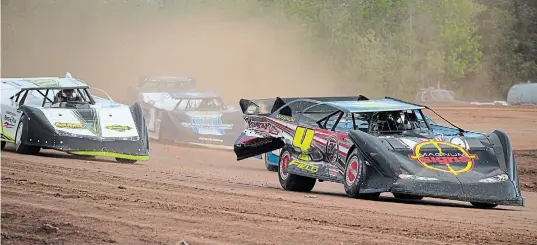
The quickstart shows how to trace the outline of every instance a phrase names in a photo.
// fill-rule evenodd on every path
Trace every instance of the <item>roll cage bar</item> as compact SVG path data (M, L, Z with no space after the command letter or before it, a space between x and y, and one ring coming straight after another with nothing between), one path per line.
M36 91L43 96L43 101L41 105L43 108L47 101L53 104L55 102L49 98L48 95L51 89L52 90L56 90L71 89L76 90L76 92L81 95L85 94L89 100L88 103L94 105L95 101L92 96L88 89L88 87L63 87L59 88L27 88L23 89L10 97L11 100L16 99L13 101L18 102L19 105L23 105L30 91ZM45 90L45 93L42 92L42 90Z

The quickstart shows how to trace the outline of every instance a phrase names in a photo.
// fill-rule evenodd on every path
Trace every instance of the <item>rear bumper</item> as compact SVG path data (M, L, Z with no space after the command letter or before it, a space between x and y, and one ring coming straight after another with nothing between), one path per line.
M421 196L471 202L491 203L500 205L521 206L525 206L525 200L517 190L512 182L508 181L493 183L472 183L464 184L448 182L430 181L422 181L398 179L396 183L392 187L390 192L410 194Z

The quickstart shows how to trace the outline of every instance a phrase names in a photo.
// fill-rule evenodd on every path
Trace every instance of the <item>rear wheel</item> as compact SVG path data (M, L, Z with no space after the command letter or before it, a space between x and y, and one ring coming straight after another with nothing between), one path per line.
M1 141L1 149L2 151L5 147L6 143L5 141Z
M26 136L23 135L24 123L26 121L26 117L27 116L23 115L20 120L17 127L15 138L15 150L17 153L24 154L35 154L39 153L41 147L29 145L24 144L24 143L22 139Z
M377 199L381 193L360 193L361 186L365 180L365 176L367 176L367 168L364 158L355 148L348 158L345 171L344 188L347 195L354 198L371 199Z
M287 149L281 151L280 158L278 168L278 175L279 181L283 189L290 191L304 192L308 192L312 190L316 182L316 179L302 176L289 173L285 173L284 171L292 160L291 152Z
M490 209L495 207L499 205L496 204L488 203L475 202L471 202L472 205L478 208L486 209Z
M116 158L116 160L117 162L122 163L133 164L137 162L137 160L128 159L122 158Z
M421 196L413 195L409 194L397 193L392 193L394 197L399 199L416 200L420 200L424 198Z
M265 153L264 158L265 156L265 165L267 170L274 172L278 172L278 166L274 166L269 164L269 158L268 160L269 153Z

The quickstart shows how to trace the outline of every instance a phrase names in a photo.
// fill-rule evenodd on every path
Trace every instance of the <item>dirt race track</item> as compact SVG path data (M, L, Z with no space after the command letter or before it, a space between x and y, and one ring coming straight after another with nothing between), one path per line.
M527 207L500 206L492 210L474 209L467 203L426 198L422 201L404 202L395 199L389 194L383 194L380 201L357 200L346 197L341 185L329 183L318 183L312 194L284 192L278 184L276 173L265 171L262 160L252 159L236 162L232 152L151 144L151 161L131 165L102 160L86 160L51 151L44 151L38 156L25 156L6 151L2 152L2 244L180 244L183 239L190 244L522 244L537 244L537 195L535 191L537 178L537 107L481 107L480 114L476 108L461 108L455 109L439 106L437 112L468 130L489 131L497 127L509 133L517 151L517 159L527 202Z

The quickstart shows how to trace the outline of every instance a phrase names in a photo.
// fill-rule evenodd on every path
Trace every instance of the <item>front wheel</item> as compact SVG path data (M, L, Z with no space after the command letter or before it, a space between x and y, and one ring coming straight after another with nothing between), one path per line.
M475 202L471 202L471 204L477 208L487 209L491 209L499 205L496 204L488 203Z
M15 150L17 153L24 154L35 154L39 153L41 147L29 145L24 144L23 140L22 140L24 136L23 137L24 122L26 121L26 117L24 114L19 121L16 132L15 139Z
M358 150L355 148L348 158L346 165L345 171L344 188L347 195L353 198L373 199L377 199L380 195L380 193L364 193L360 194L360 190L364 182L367 175L367 167L365 164L365 160L362 154L360 154Z
M278 175L279 181L283 189L290 191L304 192L308 192L312 190L316 182L316 179L284 172L284 170L288 167L292 160L292 156L290 151L287 149L281 151L280 158L278 168Z
M1 141L1 149L2 151L5 147L6 146L6 142L5 141Z

